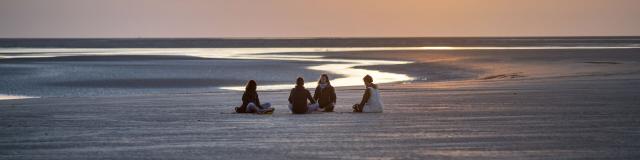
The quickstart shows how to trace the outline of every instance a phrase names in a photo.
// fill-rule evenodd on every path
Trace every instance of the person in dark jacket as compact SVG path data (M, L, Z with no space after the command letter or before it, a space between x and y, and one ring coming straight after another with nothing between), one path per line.
M310 92L306 89L304 87L304 81L302 77L298 77L296 81L296 87L291 90L290 95L288 99L289 103L289 108L292 112L294 114L301 114L310 113L318 109L318 105L315 101L311 96ZM306 101L309 100L310 104Z
M274 108L270 108L271 104L269 103L265 103L261 104L256 90L257 88L257 84L254 80L250 80L247 84L245 88L245 91L242 97L242 104L240 107L236 107L235 109L237 113L256 113L260 114L265 113L269 113L274 111Z
M320 109L324 109L324 112L333 112L334 107L336 103L336 96L335 91L333 86L331 86L329 79L327 74L322 74L318 82L318 85L315 90L314 94L313 99L317 101Z

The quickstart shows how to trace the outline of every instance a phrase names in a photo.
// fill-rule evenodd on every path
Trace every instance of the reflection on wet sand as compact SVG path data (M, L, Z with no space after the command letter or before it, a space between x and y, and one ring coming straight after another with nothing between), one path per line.
M376 60L345 59L325 58L323 56L309 55L288 55L266 54L267 53L317 52L353 51L368 50L375 50L420 49L420 47L371 47L369 48L169 48L129 49L124 48L116 49L64 49L60 48L56 49L0 49L0 56L3 53L11 53L11 55L6 55L2 58L32 58L43 57L103 55L182 55L206 58L235 59L267 60L286 61L319 62L324 62L325 64L308 67L308 69L322 71L331 74L340 75L343 77L332 80L334 86L338 87L343 86L353 86L362 84L360 79L367 74L376 77L376 83L387 83L404 81L408 81L414 79L404 74L384 72L376 70L364 69L356 69L355 67L363 66L382 65L395 65L412 63L408 61ZM267 90L288 89L292 87L291 84L276 84L272 85L263 85L259 86L258 90ZM244 86L227 86L220 89L235 90L243 90ZM35 53L35 52L43 54L30 54L20 55L20 53ZM308 80L310 86L314 84L313 80Z
M23 96L15 95L8 95L0 94L0 100L5 100L20 99L36 98L38 97Z
M341 59L335 58L328 58L316 55L288 55L268 54L271 53L296 53L329 52L370 51L408 51L431 50L561 50L582 49L586 50L593 49L621 49L640 48L637 46L539 46L517 47L459 47L437 46L430 46L428 47L336 47L314 48L199 48L102 48L98 49L94 48L52 48L48 49L38 48L0 48L0 58L27 58L71 56L112 55L167 55L190 56L209 58L232 59L268 60L285 61L320 62L325 62L325 64L307 67L308 69L322 71L327 73L343 76L332 81L334 86L352 86L361 85L362 83L360 78L366 74L369 74L376 78L377 83L387 83L407 81L415 79L405 74L385 72L371 69L362 69L362 66L385 65L396 65L412 63L412 61L388 60ZM263 85L258 88L264 90L287 89L292 87L292 84L276 84L272 85ZM434 59L430 58L426 61L434 62L453 61L459 61L461 57L446 58L442 59ZM227 86L220 89L237 90L242 90L242 86ZM495 64L480 66L474 66L471 68L483 68L495 66ZM314 80L308 80L310 86L314 86ZM498 67L501 68L512 68L510 67ZM525 72L531 74L536 72Z

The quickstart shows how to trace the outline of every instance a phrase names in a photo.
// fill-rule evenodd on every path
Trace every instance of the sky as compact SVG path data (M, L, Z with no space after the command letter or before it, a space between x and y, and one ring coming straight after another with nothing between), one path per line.
M435 37L458 36L464 37L497 36L640 36L640 0L0 0L0 37L7 38L152 38L165 37L169 38L184 37L198 38L211 37L223 38L240 37L258 37L275 38L298 37Z

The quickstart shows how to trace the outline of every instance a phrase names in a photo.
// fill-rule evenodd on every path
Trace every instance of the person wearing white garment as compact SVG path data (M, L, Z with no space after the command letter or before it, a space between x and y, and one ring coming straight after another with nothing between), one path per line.
M353 108L353 112L366 112L379 113L383 112L383 104L381 99L379 95L379 90L377 85L373 83L373 80L371 76L367 75L363 78L363 79L366 89L362 99L360 103L358 104L354 104Z

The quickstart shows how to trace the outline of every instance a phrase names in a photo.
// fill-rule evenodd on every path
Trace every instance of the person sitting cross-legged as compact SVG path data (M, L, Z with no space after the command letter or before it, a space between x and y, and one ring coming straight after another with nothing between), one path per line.
M260 114L267 113L271 113L275 110L272 108L270 103L265 103L261 104L256 90L257 88L257 84L254 80L250 80L247 84L245 88L245 91L242 97L242 104L240 107L236 107L235 110L238 113L256 113Z
M289 108L293 114L302 114L311 113L314 111L318 110L319 106L311 96L310 92L304 87L304 80L302 77L298 77L296 81L296 87L291 90L290 95L288 99L289 103Z
M313 96L314 100L316 100L319 105L319 108L325 112L333 112L335 104L336 104L336 95L334 87L332 86L330 82L327 74L322 74L319 80Z

